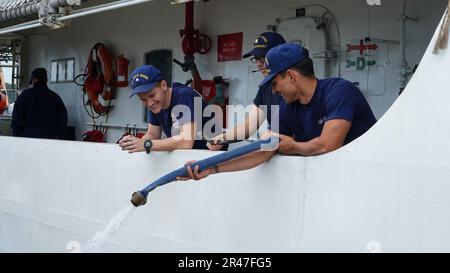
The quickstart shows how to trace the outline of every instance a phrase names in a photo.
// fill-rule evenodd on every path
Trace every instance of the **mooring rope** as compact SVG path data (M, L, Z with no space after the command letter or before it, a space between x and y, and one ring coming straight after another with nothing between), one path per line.
M442 25L441 24L440 32L435 45L433 52L433 54L438 54L439 50L446 49L448 45L449 28L450 22L450 12L449 14L450 6L450 0L449 1L448 6L446 11L445 18Z

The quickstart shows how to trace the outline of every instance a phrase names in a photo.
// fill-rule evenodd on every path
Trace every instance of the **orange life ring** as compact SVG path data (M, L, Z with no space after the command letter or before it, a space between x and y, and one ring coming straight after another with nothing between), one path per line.
M105 114L109 111L109 107L106 105L102 105L99 100L100 95L105 101L109 101L113 99L115 95L115 80L116 82L115 72L113 68L113 59L107 48L102 43L98 43L91 49L86 70L86 78L84 82L84 90L87 94L90 102L94 110L97 114Z

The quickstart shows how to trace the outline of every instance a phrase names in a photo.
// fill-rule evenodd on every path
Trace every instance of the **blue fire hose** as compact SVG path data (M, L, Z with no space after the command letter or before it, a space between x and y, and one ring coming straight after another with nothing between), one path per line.
M263 145L274 145L278 143L278 138L273 137L269 139L257 141L242 147L237 148L237 149L219 154L202 160L191 163L190 166L193 171L198 165L200 171L216 166L219 164L250 153L255 151L260 150ZM171 182L175 181L177 177L183 177L188 176L187 170L187 166L178 169L163 176L147 186L147 187L139 191L135 192L132 196L131 203L136 207L146 204L148 194L152 191L158 187L162 186Z

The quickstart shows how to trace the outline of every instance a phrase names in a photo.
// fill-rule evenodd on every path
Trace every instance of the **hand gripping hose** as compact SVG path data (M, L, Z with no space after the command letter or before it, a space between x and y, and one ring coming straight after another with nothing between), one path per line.
M255 151L260 150L263 145L268 145L267 147L275 148L275 145L278 144L278 138L273 137L269 139L257 141L242 147L236 149L231 151L226 152L198 161L191 163L190 166L193 170L198 165L200 171L216 166L221 163L228 161L241 156ZM177 177L182 177L187 176L187 165L185 166L165 175L152 183L142 190L135 192L132 196L131 203L136 207L144 205L147 201L147 197L149 193L158 187L162 186L168 183L175 181Z

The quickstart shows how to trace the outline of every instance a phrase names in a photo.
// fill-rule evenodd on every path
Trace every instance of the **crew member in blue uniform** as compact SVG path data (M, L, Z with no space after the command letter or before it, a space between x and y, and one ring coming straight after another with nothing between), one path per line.
M33 87L25 90L19 95L14 105L11 124L12 131L14 136L21 137L56 139L63 139L68 119L67 114L67 110L62 100L58 94L48 88L47 83L47 72L45 68L37 68L32 71L30 83Z
M260 86L270 84L273 91L279 93L285 101L280 105L279 124L279 132L275 133L268 131L266 137L276 134L281 138L276 151L258 151L221 164L212 168L199 172L198 168L192 170L188 167L189 177L179 178L179 180L195 179L197 180L218 172L225 172L245 170L256 166L269 160L277 151L284 154L311 156L319 155L331 152L354 140L362 135L377 122L368 103L358 88L349 81L339 78L335 78L320 80L315 77L313 63L305 49L301 45L289 43L275 47L268 52L266 61L269 73Z
M216 125L212 119L216 117L203 117L203 112L207 104L200 94L188 86L178 83L174 83L170 88L162 76L160 70L150 65L144 65L134 70L131 75L131 83L132 91L130 98L137 95L145 107L149 108L148 125L148 129L144 137L140 139L133 136L126 136L119 141L119 145L122 149L130 153L146 151L148 154L151 151L170 151L178 149L207 149L205 139L212 136L203 136L203 128L209 121ZM164 131L166 138L161 138ZM211 126L213 130L216 128Z
M248 116L243 123L228 131L213 138L212 142L208 143L208 148L211 150L219 150L222 146L219 144L221 140L244 140L253 135L263 123L267 119L269 126L270 126L272 119L272 113L278 113L278 108L277 108L282 101L282 97L277 93L272 92L271 85L265 85L259 87L257 94L253 101L253 104ZM265 56L269 50L278 45L286 43L285 39L280 34L273 32L265 32L257 36L254 42L253 49L249 52L243 55L243 58L251 57L250 61L256 65L256 69L264 76L268 75L265 63Z

